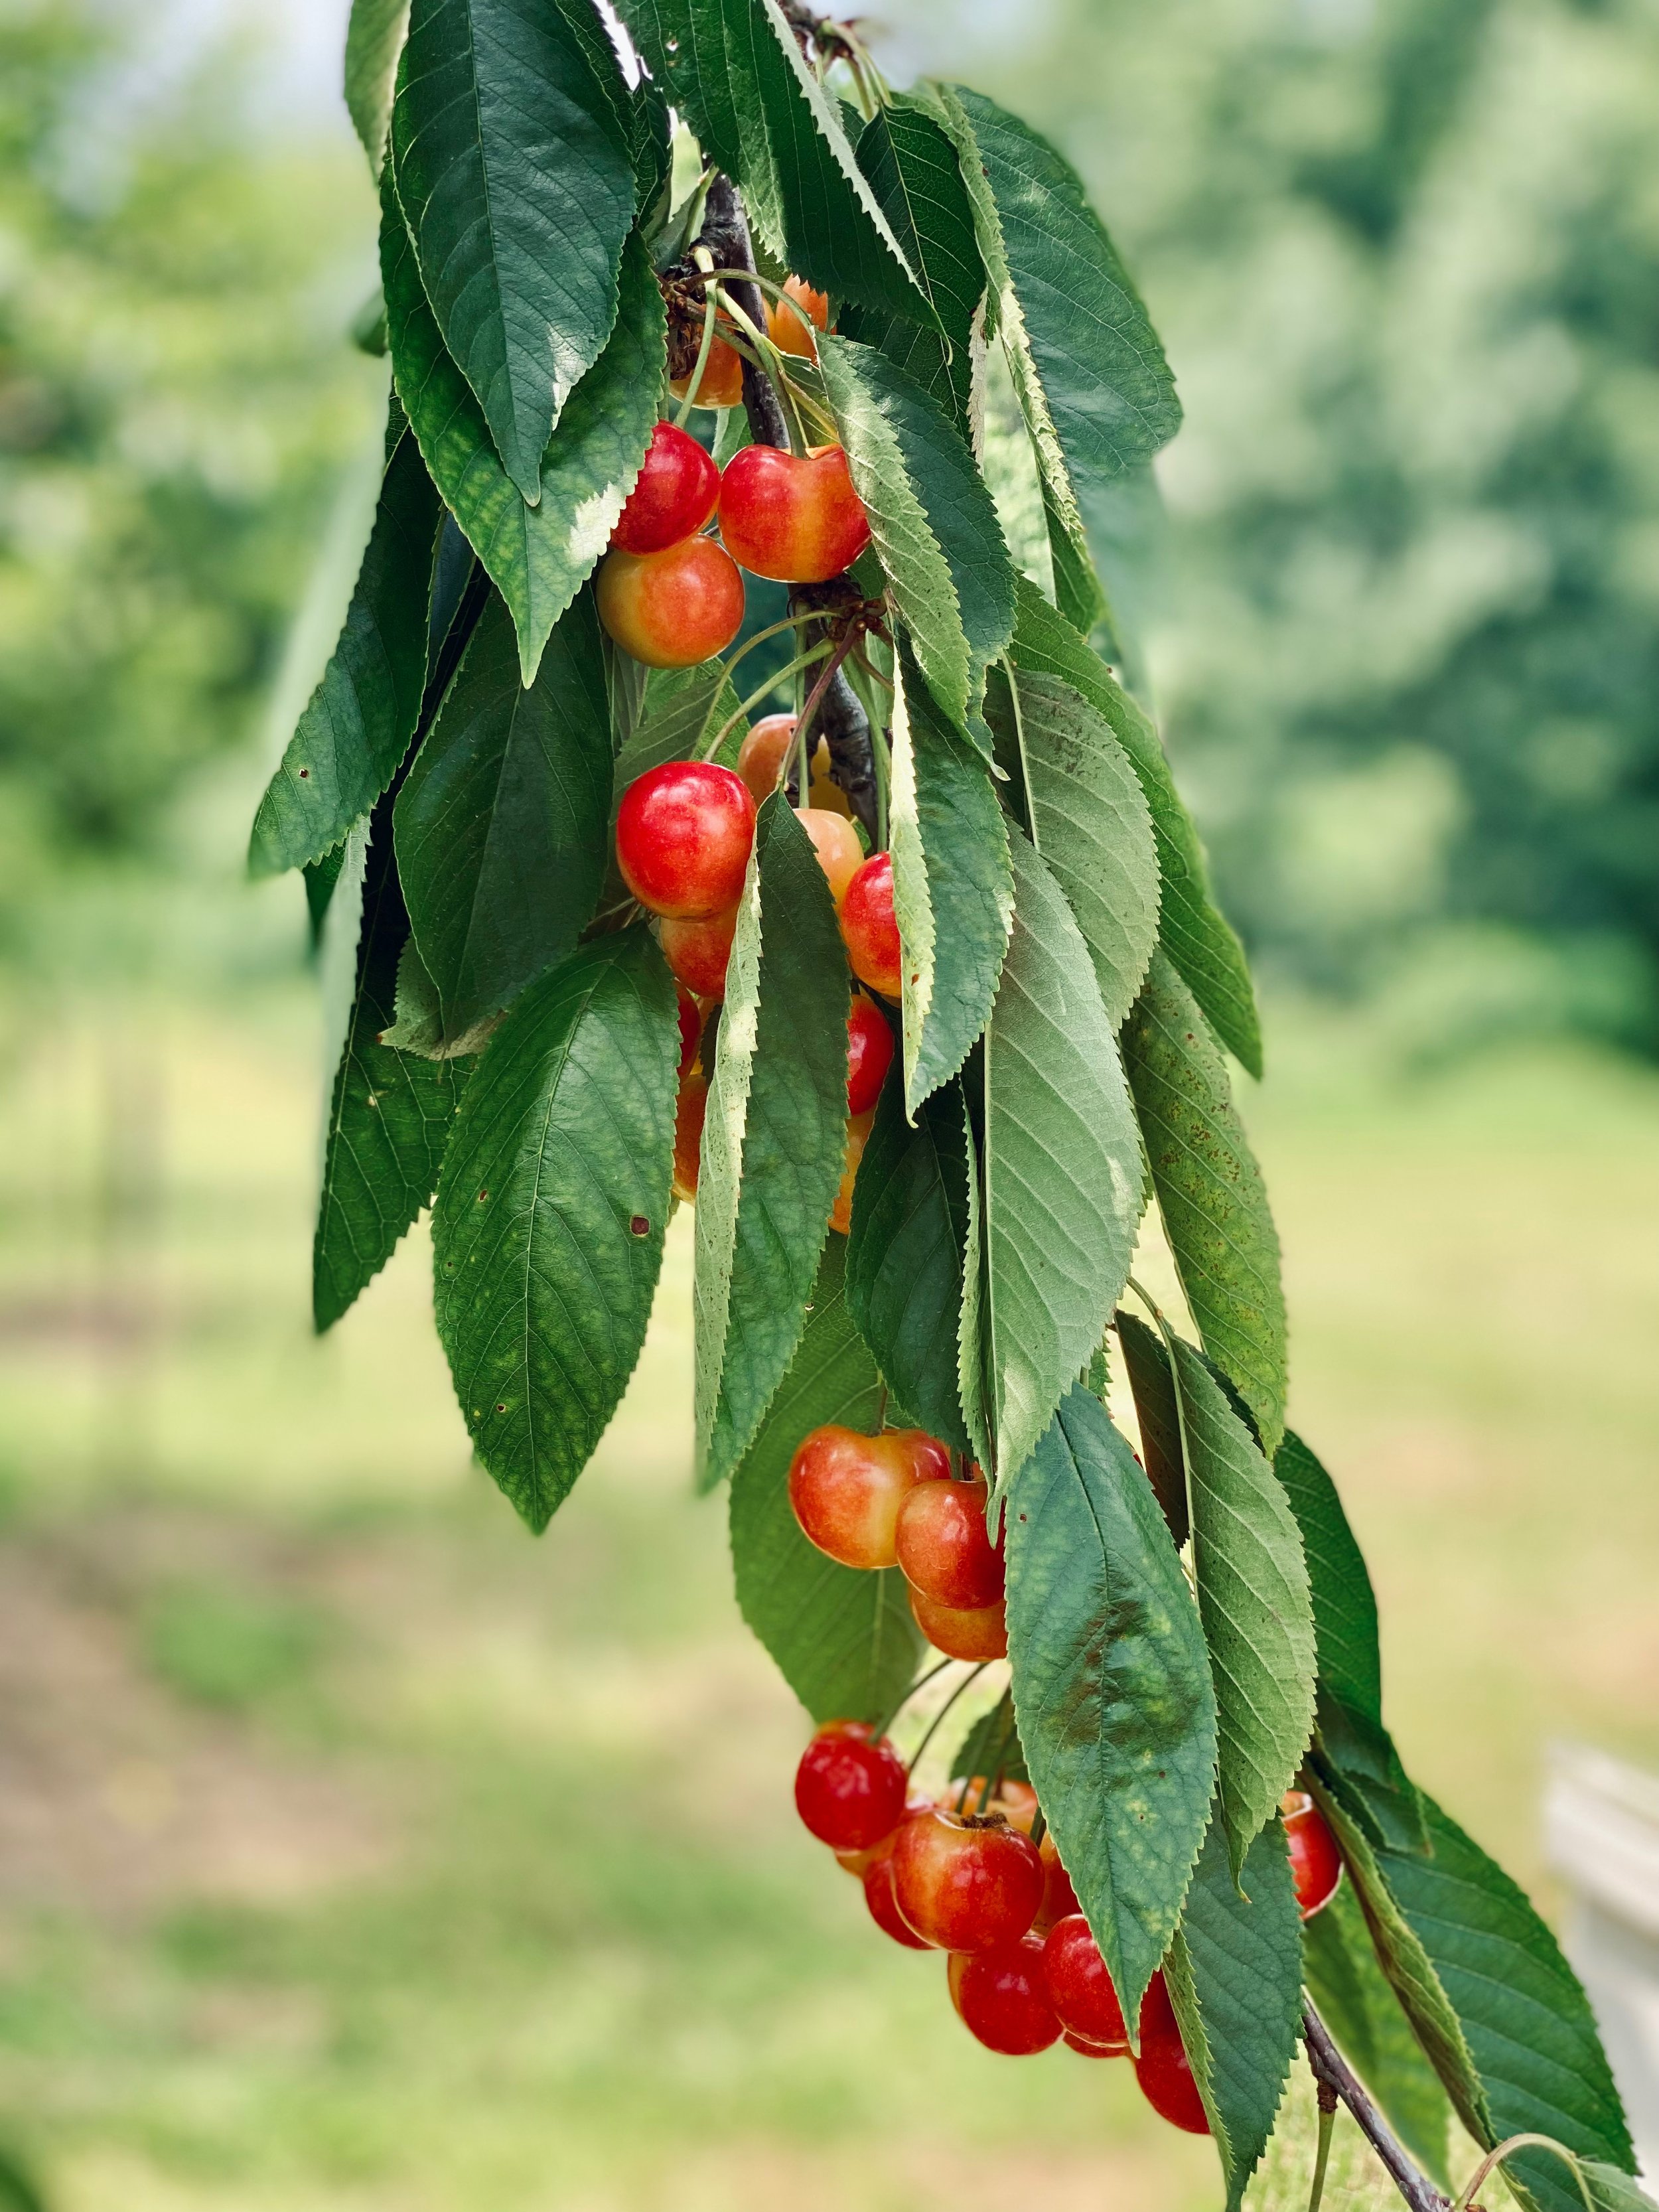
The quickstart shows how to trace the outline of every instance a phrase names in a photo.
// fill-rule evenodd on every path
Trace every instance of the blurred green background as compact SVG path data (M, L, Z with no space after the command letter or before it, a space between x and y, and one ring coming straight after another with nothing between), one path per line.
M0 3L0 2137L68 2212L930 2212L975 2195L1065 2211L1194 2212L1214 2199L1206 2152L1161 2128L1118 2067L990 2059L956 2025L936 1966L886 1947L788 1804L801 1718L732 1609L719 1506L689 1498L688 1246L681 1224L646 1364L595 1465L544 1542L532 1543L473 1468L431 1334L420 1234L329 1341L306 1333L319 1024L297 884L246 887L239 860L264 766L329 646L369 495L384 375L343 340L373 276L373 194L334 92L341 9ZM1247 1101L1287 1247L1297 1423L1337 1470L1380 1584L1392 1717L1409 1763L1549 1903L1534 1818L1543 1747L1563 1733L1659 1763L1656 1323L1659 1323L1659 19L1639 5L1519 0L918 0L884 11L892 75L939 68L979 82L1056 132L1091 179L1165 334L1189 417L1159 477L1095 518L1126 629L1266 986L1271 1073ZM1306 2201L1300 2124L1255 2201ZM1350 2144L1340 2202L1382 2204Z

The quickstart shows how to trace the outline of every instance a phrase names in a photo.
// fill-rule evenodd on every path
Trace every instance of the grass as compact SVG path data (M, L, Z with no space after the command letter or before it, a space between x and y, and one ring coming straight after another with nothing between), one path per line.
M428 1319L422 1234L324 1344L305 1328L313 1102L309 1001L269 986L241 1006L91 1006L19 1042L0 1105L0 2135L26 2148L67 2212L933 2212L969 2196L1074 2212L1194 2212L1217 2201L1208 2151L1157 2123L1121 2066L992 2060L951 2017L939 1967L882 1944L850 1886L796 1826L788 1798L800 1716L732 1609L720 1509L689 1495L689 1243L681 1220L645 1363L598 1459L544 1541L532 1542L470 1461ZM1297 1423L1338 1472L1381 1589L1391 1712L1408 1762L1523 1879L1540 1878L1534 1816L1541 1749L1559 1732L1659 1759L1650 1577L1659 1509L1643 1459L1654 1431L1659 1082L1586 1057L1510 1059L1406 1085L1353 1033L1288 1011L1277 1027L1282 1063L1250 1108L1287 1247ZM1312 2123L1303 2090L1253 2203L1264 2212L1304 2203ZM1345 2131L1327 2203L1389 2202Z

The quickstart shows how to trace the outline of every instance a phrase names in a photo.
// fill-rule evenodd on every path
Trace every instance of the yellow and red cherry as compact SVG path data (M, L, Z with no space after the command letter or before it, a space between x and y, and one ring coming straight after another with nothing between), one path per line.
M871 538L867 516L852 482L844 450L839 446L816 447L803 457L767 445L753 445L736 453L723 471L719 513L721 538L734 559L753 574L788 583L822 582L842 573L861 553Z
M871 1845L862 1848L837 1850L835 1854L838 1865L861 1881L871 1867L890 1855L897 1833L896 1828ZM935 1801L930 1795L917 1789L913 1783L907 1792L905 1815L928 1808Z
M892 1030L884 1016L870 999L860 993L854 994L848 1017L848 1106L849 1115L857 1116L871 1111L874 1108L895 1054Z
M710 453L685 431L665 421L656 422L640 474L611 536L611 545L637 556L662 551L701 532L714 514L719 501L720 474Z
M743 740L736 770L749 786L758 805L776 787L786 769L786 757L795 734L798 718L790 713L765 716L751 726ZM809 765L809 804L814 808L850 817L850 805L844 793L832 778L828 741L821 736L816 742Z
M815 1837L838 1850L867 1848L891 1832L904 1817L908 1773L891 1742L865 1722L841 1720L826 1723L817 1730L799 1760L795 1782L795 1803L802 1821Z
M711 409L722 409L739 404L743 398L743 360L734 349L717 336L713 340L702 375L698 379L693 404ZM683 378L672 380L671 390L676 398L685 398L695 369Z
M908 1597L915 1621L929 1644L947 1657L978 1662L1006 1657L1008 1647L1005 1603L981 1609L952 1608L939 1605L911 1586Z
M702 1016L696 1000L684 986L677 986L678 1020L680 1050L678 1073L684 1079L696 1060L701 1043Z
M988 1490L982 1476L919 1486L902 1503L896 1530L897 1562L912 1588L935 1605L956 1611L980 1611L996 1607L1004 1598L1006 1579L1001 1541L994 1547L988 1534L986 1514Z
M597 573L596 599L602 624L617 644L644 665L662 670L695 665L725 650L741 628L744 607L744 586L731 555L712 538L692 536L659 552L636 555L617 548L606 555Z
M1306 1921L1329 1904L1340 1883L1344 1866L1336 1839L1326 1819L1306 1792L1291 1790L1282 1799L1281 1808L1297 1904L1302 1919Z
M848 884L865 862L864 850L850 819L839 812L808 806L799 810L796 817L811 842L838 910Z
M1039 1852L1027 1837L1000 1816L965 1815L939 1807L908 1816L898 1832L891 1856L895 1895L901 1915L916 1933L940 1948L963 1952L987 1951L1015 1942L1029 1931L1042 1894L1043 1875Z
M663 920L659 930L659 942L667 964L679 984L702 999L722 1000L738 909L734 906L712 916Z
M1056 1923L1043 1941L1043 1967L1048 1999L1063 2027L1090 2044L1121 2054L1128 2052L1129 2040L1121 2009L1104 1962L1085 1917L1078 1912Z
M734 908L742 892L754 835L756 809L749 790L732 772L714 763L675 761L647 770L629 785L619 806L616 835L618 866L629 890L644 908L667 919L707 919Z
M779 350L814 361L818 356L813 331L823 331L828 328L829 298L798 276L791 276L783 286L784 300L768 302L768 334Z
M994 1949L952 1957L949 1975L951 1994L958 2015L981 2044L1002 2056L1033 2055L1051 2046L1060 2036L1061 2026L1048 2001L1043 1979L1042 1944L1029 1935Z
M830 1214L829 1227L836 1233L844 1236L850 1234L852 1205L858 1173L874 1118L873 1109L849 1117L848 1121L842 1176Z
M890 999L898 999L902 988L902 948L895 910L891 855L884 852L870 856L854 875L842 898L839 913L841 932L854 975L869 988Z
M861 1877L866 1907L873 1921L893 1941L906 1948L921 1950L935 1948L908 1926L898 1911L895 1896L890 1849L874 1858Z
M1061 1920L1080 1911L1073 1883L1060 1859L1051 1831L1045 1833L1039 1849L1045 1869L1045 1888L1043 1900L1033 1925L1033 1932L1044 1936Z
M698 1184L701 1143L707 1108L708 1085L703 1071L695 1065L682 1072L678 1095L672 1162L672 1194L682 1202L694 1201Z
M1183 2045L1162 1972L1155 1973L1142 2004L1139 2020L1140 2052L1133 2062L1139 2086L1155 2111L1170 2124L1188 2133L1208 2135L1212 2130Z
M789 1468L788 1492L796 1520L811 1543L844 1566L873 1570L895 1565L896 1522L903 1497L939 1455L948 1456L945 1448L920 1431L889 1431L871 1436L831 1423L811 1431L797 1448Z

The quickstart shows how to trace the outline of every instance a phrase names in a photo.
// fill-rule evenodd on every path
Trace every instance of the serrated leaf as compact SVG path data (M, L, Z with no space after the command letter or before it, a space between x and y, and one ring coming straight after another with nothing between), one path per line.
M1311 1450L1294 1432L1287 1431L1275 1457L1274 1466L1301 1528L1310 1575L1321 1681L1352 1709L1380 1725L1382 1718L1381 1662L1377 1609L1369 1573L1331 1477Z
M907 1107L913 1113L924 1097L959 1072L988 1017L1012 926L1012 893L1006 826L985 762L943 716L902 644L896 660L896 690L893 702L890 831L895 905L902 951L903 1069Z
M1591 2197L1598 2212L1655 2212L1655 2199L1632 2177L1601 2161L1586 2160L1582 2162Z
M1081 932L1044 864L1017 829L1008 834L1015 890L1013 929L987 1034L984 1068L984 1247L997 1480L1011 1479L1034 1448L1069 1386L1100 1342L1130 1265L1144 1200L1140 1151L1121 1063Z
M562 1501L602 1436L638 1358L659 1274L669 1203L679 1046L673 980L643 926L589 943L520 994L478 1063L459 1114L434 1210L435 1317L464 1417L480 1460L532 1528L539 1531Z
M961 1086L946 1085L921 1106L914 1126L907 1121L901 1084L890 1080L883 1088L855 1182L847 1254L846 1291L848 1311L899 1403L921 1426L959 1450L972 1453L958 1399L957 1363L968 1225L968 1129Z
M1146 1470L1178 1546L1186 1543L1188 1530L1185 1468L1174 1378L1162 1339L1133 1314L1121 1308L1115 1320L1124 1369L1133 1400Z
M598 619L590 593L582 593L555 629L532 687L522 688L513 624L504 604L493 595L396 802L398 868L422 961L437 989L445 1036L452 1038L509 1004L520 988L568 954L593 913L606 868L612 763L608 702Z
M1131 2021L1175 1928L1208 1817L1216 1765L1216 1708L1200 1620L1167 1528L1145 1475L1097 1401L1074 1384L1036 1449L1012 1480L1006 1506L1009 1634L1014 1700L1029 1770L1062 1860Z
M426 674L428 598L441 507L411 433L405 429L396 442L381 487L373 527L341 635L258 809L250 842L249 872L259 877L318 862L373 806L401 764L416 727Z
M353 125L367 155L372 173L378 179L385 155L398 64L409 24L410 0L352 0L346 35L344 69L344 96Z
M1193 1347L1177 1338L1173 1352L1188 1460L1194 1561L1199 1602L1215 1678L1219 1723L1218 1808L1235 1874L1301 1765L1313 1728L1316 1650L1309 1582L1299 1532L1285 1492L1248 1429Z
M320 947L326 921L345 855L347 840L343 841L314 863L307 864L302 872L307 904L310 949L314 955Z
M1164 1225L1185 1296L1204 1346L1248 1404L1268 1454L1276 1450L1285 1429L1287 1341L1279 1246L1262 1178L1232 1102L1226 1068L1183 981L1162 951L1154 954L1144 987L1121 1031L1123 1054Z
M810 1545L795 1518L787 1492L789 1464L804 1435L827 1423L872 1432L881 1420L881 1380L854 1326L843 1295L844 1242L831 1236L821 1258L800 1341L761 1428L732 1476L729 1521L737 1597L743 1615L816 1723L836 1717L880 1718L895 1705L915 1673L921 1644L897 1570L864 1571L844 1568Z
M976 1097L982 1110L984 1093L983 1046L980 1047L963 1079L964 1106L969 1108L969 1141L967 1157L967 1217L963 1267L963 1299L957 1340L957 1384L959 1402L972 1455L986 1470L994 1468L992 1392L989 1372L990 1336L987 1297L984 1213L981 1165L977 1149L983 1130L975 1131L970 1102Z
M848 976L833 902L811 842L784 798L775 793L763 803L730 960L703 1133L697 1196L695 1285L696 1431L700 1482L708 1488L729 1474L749 1447L798 1346L844 1163Z
M394 380L433 480L514 617L524 681L532 681L546 639L599 559L636 478L655 422L665 349L665 312L648 253L636 234L629 240L622 261L619 311L602 356L571 395L541 462L539 505L528 507L496 458L483 413L447 350L424 295L404 225L388 191L383 198L381 258Z
M1283 1829L1276 1814L1252 1843L1243 1864L1243 1894L1232 1880L1225 1843L1214 1826L1206 1836L1165 1969L1170 1994L1222 2164L1228 2212L1237 2212L1272 2133L1301 2032L1302 1963L1299 1917Z
M1006 1691L998 1701L971 1724L950 1765L951 1779L966 1783L979 1778L993 1787L1000 1781L1030 1781L1030 1772L1019 1736L1011 1691ZM968 1805L966 1809L977 1810L977 1796Z
M1123 1023L1146 977L1158 936L1159 884L1150 810L1133 766L1104 718L1070 685L1055 678L1019 672L992 683L986 711L994 727L1004 716L1021 765L1030 835L1073 909L1091 957L1109 1021L1115 1030Z
M1034 584L1017 578L1017 616L1012 656L1020 668L1061 678L1109 722L1132 763L1148 801L1158 858L1161 888L1160 936L1164 948L1223 1042L1254 1076L1262 1073L1260 1029L1249 971L1237 938L1213 903L1198 835L1178 794L1156 730L1068 621L1047 602Z
M556 0L413 0L391 123L392 168L426 295L447 351L476 396L507 476L532 505L543 497L542 456L570 393L599 358L617 319L618 264L635 213L633 163L603 82Z

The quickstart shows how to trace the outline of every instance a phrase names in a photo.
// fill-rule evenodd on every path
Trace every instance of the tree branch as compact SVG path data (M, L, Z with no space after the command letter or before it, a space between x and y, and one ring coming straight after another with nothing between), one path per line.
M1322 2095L1333 2093L1345 2104L1370 2142L1406 2204L1414 2212L1450 2212L1449 2203L1417 2168L1396 2140L1372 2100L1342 2058L1314 2007L1310 2003L1304 2007L1304 2027L1310 2063Z

